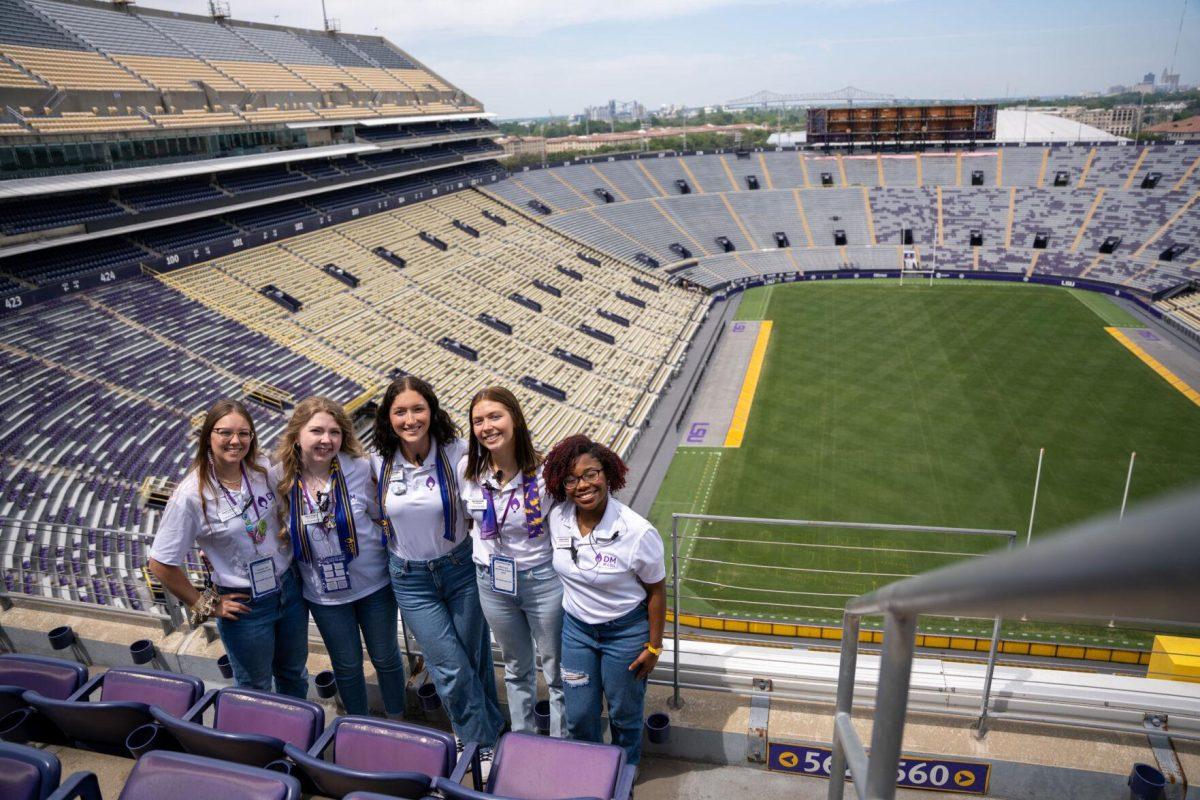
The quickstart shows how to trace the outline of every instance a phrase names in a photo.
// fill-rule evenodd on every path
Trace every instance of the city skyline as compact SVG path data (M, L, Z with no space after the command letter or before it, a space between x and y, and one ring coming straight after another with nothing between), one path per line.
M328 13L346 32L383 35L477 98L503 119L577 114L601 97L640 101L650 110L665 104L714 105L764 89L785 93L829 92L847 86L904 97L956 99L1046 96L1101 92L1111 86L1134 84L1145 73L1172 68L1188 84L1200 83L1200 3L1150 2L1064 0L1053 4L992 0L965 5L929 0L817 0L786 3L745 0L616 0L596 7L537 0L510 0L506 2L410 0L399 18L394 4L375 0L325 0ZM323 27L319 1L300 6L283 0L261 0L252 4L231 2L232 18L315 28ZM144 6L206 14L206 0L152 0Z

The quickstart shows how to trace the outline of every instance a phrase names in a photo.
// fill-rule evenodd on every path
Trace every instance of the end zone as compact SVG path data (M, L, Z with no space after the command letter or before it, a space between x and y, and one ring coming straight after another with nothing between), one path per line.
M681 447L741 447L772 329L771 321L734 321L727 324L724 334L697 390L696 400L690 412L680 440Z

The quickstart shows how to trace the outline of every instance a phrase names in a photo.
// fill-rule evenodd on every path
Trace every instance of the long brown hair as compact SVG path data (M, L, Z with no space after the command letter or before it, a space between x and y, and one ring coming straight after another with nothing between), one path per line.
M513 420L514 455L518 468L525 475L537 469L541 462L541 455L534 447L529 430L518 400L511 391L503 387L491 386L478 391L471 400L468 409L468 428L469 432L468 459L465 476L466 480L479 483L485 466L491 466L490 454L477 439L471 420L474 408L478 403L488 400L499 403L506 408Z
M277 499L277 513L282 524L288 515L291 492L297 481L302 465L298 440L300 432L317 413L325 412L332 416L342 432L342 442L339 452L361 458L365 454L348 416L341 404L323 396L311 396L296 405L276 448L274 459L281 467L281 477L276 487ZM280 540L287 540L291 537L286 525L281 525Z
M215 500L217 490L211 479L213 464L211 438L215 426L220 419L230 414L236 413L244 418L251 432L251 439L242 463L251 470L266 476L266 470L258 464L257 435L253 421L245 405L234 399L223 398L219 400L207 411L199 433L197 450L188 471L196 474L201 505L202 515L207 520L206 492L211 493Z

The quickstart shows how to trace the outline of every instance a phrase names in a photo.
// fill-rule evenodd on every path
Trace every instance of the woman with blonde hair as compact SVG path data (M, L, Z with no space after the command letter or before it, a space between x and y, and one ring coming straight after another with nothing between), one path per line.
M277 497L268 476L266 459L258 451L253 423L243 403L224 398L209 408L199 434L196 454L186 475L173 492L163 514L150 551L149 568L158 580L191 609L194 626L213 616L238 685L304 698L308 692L306 667L308 615L292 565L292 550L274 512ZM202 592L192 585L183 567L188 552L198 544L211 564L212 586Z
M305 600L326 645L341 698L348 714L367 715L368 705L362 655L363 642L375 668L388 717L401 717L404 706L404 669L397 642L397 609L390 582L382 532L374 520L379 516L372 489L371 468L343 406L325 397L308 397L296 406L277 447L270 473L279 498L278 517L291 542L292 553L298 565Z

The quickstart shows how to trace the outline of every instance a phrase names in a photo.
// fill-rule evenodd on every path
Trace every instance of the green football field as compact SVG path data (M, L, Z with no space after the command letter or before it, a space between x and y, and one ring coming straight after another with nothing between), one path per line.
M741 448L679 448L654 505L651 520L669 538L672 512L1015 530L1025 543L1039 447L1046 450L1033 536L1119 508L1131 451L1137 451L1130 503L1200 480L1200 409L1106 333L1105 325L1136 327L1138 323L1106 296L1066 289L1008 284L905 285L850 281L784 285L751 290L743 299L738 318L773 320L774 328ZM1001 546L1002 538L696 523L682 525L683 610L752 619L836 622L844 599L898 579ZM1006 623L1005 636L1143 646L1149 639L1143 632L1013 622ZM930 632L991 633L987 622L930 618L921 627Z

